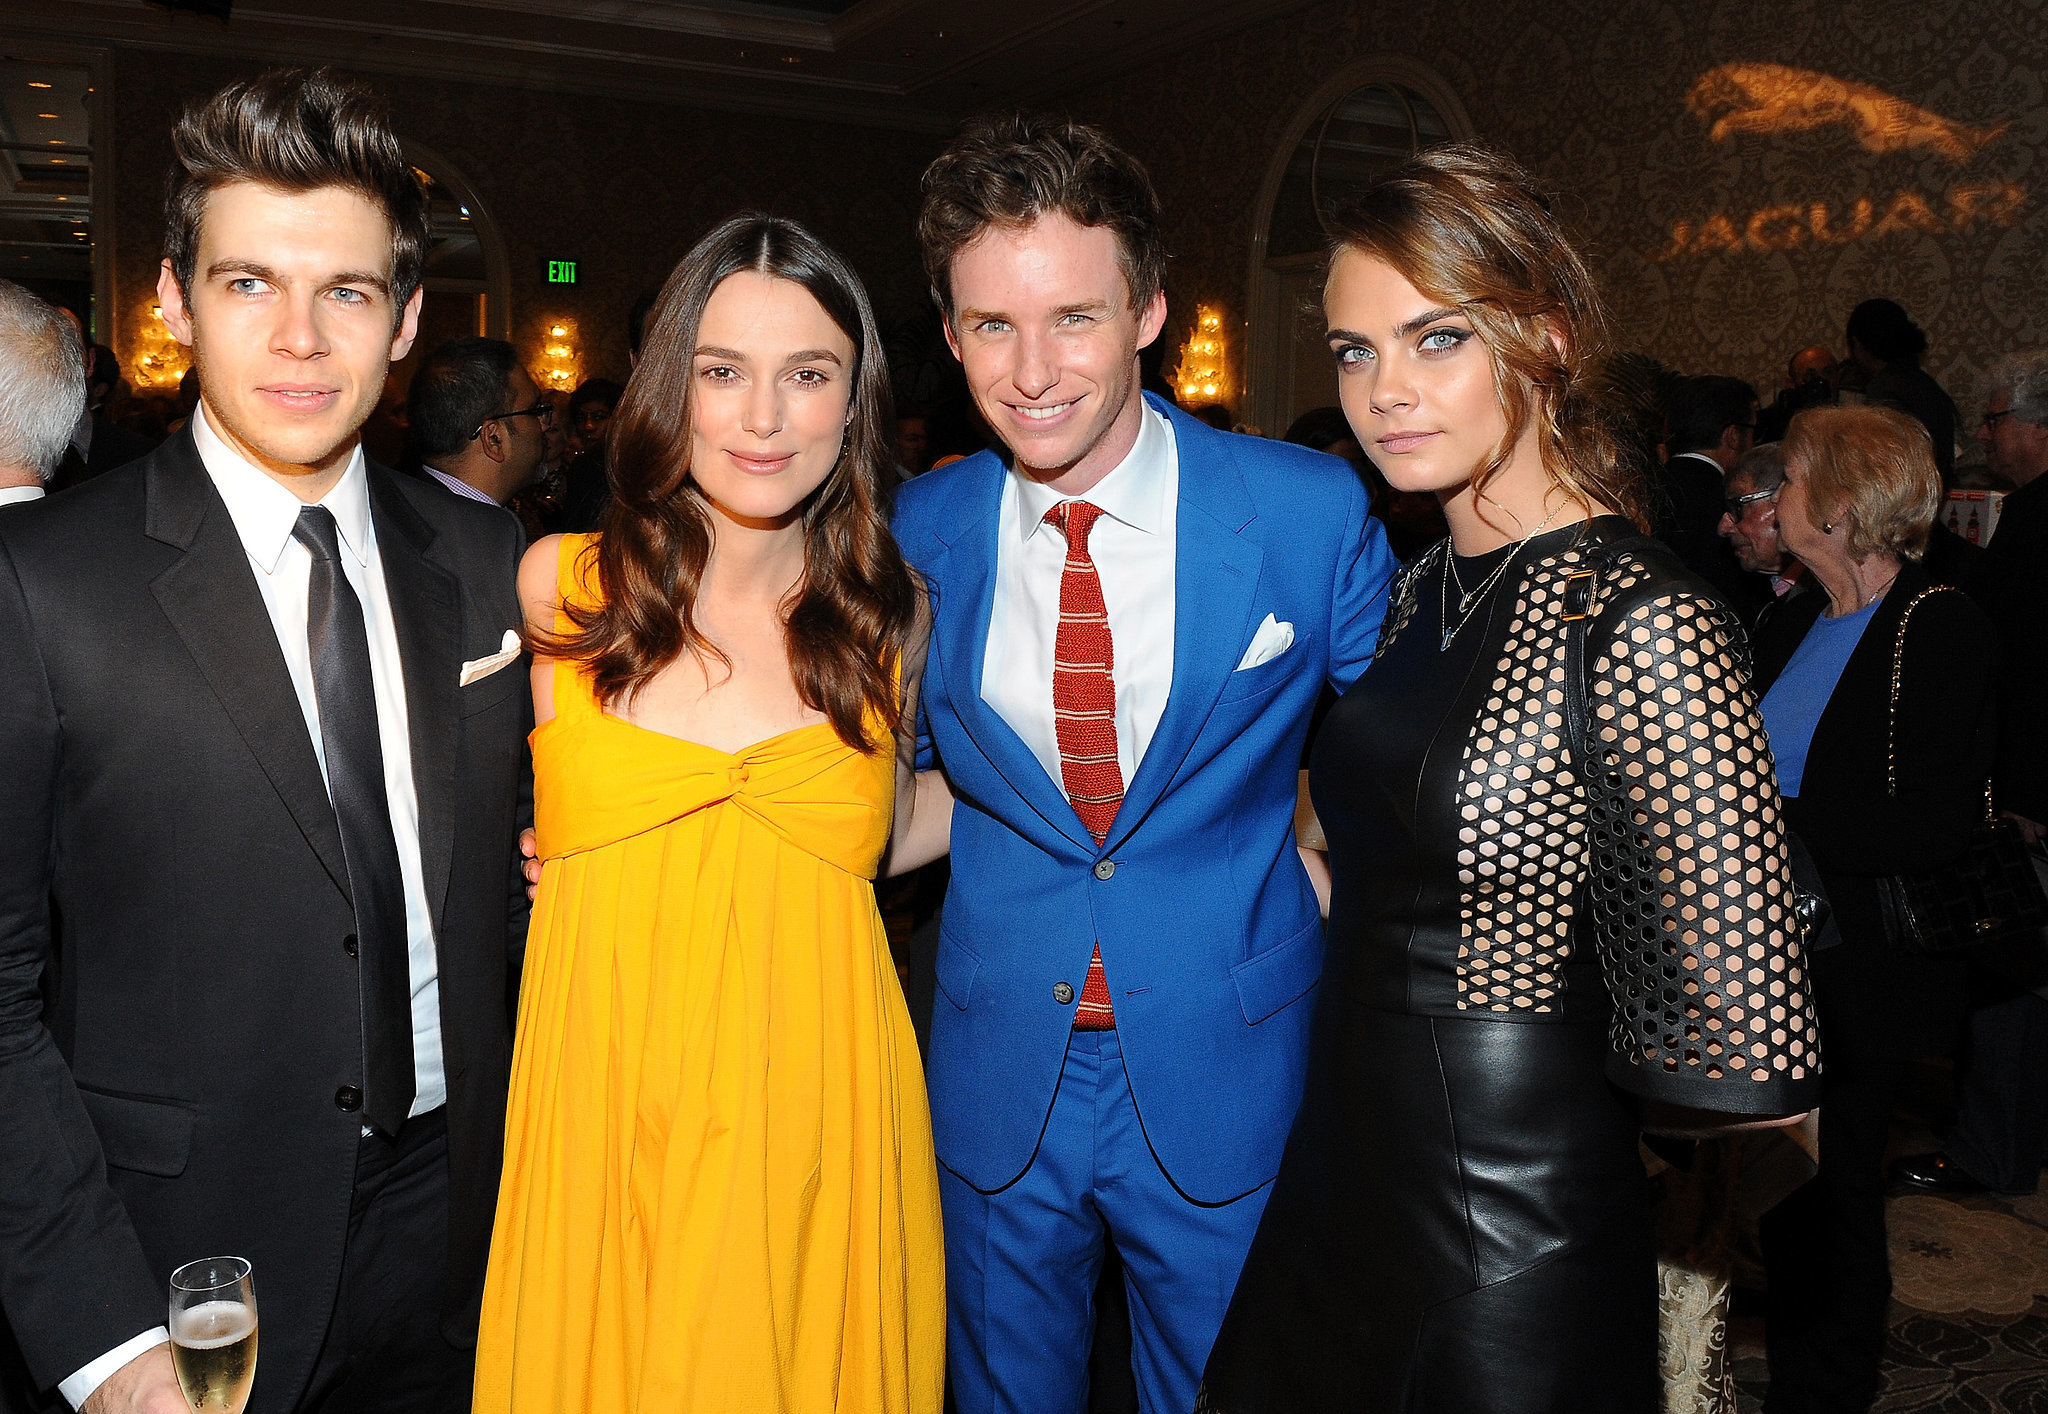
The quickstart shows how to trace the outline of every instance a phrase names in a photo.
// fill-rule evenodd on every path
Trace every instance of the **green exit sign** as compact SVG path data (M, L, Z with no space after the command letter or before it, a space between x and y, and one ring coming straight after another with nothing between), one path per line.
M546 277L549 284L572 285L577 284L577 262L573 260L548 259L546 263Z

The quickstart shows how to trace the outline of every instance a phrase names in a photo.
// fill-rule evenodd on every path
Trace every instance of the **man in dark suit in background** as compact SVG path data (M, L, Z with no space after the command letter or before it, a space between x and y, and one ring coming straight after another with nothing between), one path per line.
M1688 568L1715 586L1745 620L1751 619L1764 601L1719 534L1724 498L1724 473L1754 445L1759 399L1750 384L1731 377L1708 376L1680 379L1668 403L1668 459L1658 475L1652 497L1653 534L1676 551Z
M263 1324L251 1412L464 1410L497 1179L510 1052L508 1008L526 909L513 844L530 807L528 696L516 636L516 522L366 461L358 431L417 326L427 222L423 196L371 93L325 74L278 70L225 89L179 121L159 297L167 327L193 350L202 399L190 426L141 462L0 519L0 897L0 1294L33 1383L92 1413L186 1411L165 1341L166 1278L183 1261L229 1251L251 1259Z
M407 395L409 424L421 458L421 472L455 494L490 505L505 506L538 478L555 413L506 341L467 335L447 342L430 354L412 379Z
M2048 605L2048 350L2009 355L1993 366L1985 381L1985 413L1977 431L1992 473L2014 484L1990 543L1970 571L1969 587L1998 632L1999 642L1998 752L1993 779L1995 801L2038 849L2048 822ZM1914 1187L1940 1192L2026 1194L2036 1192L2048 1147L2048 1001L2036 990L2043 981L2036 964L2002 968L1979 967L1965 1064L1958 1081L1958 1119L1943 1151L1904 1157L1894 1165L1894 1177Z
M1945 490L1954 484L1958 414L1953 400L1934 378L1920 367L1929 342L1926 334L1895 301L1871 298L1857 305L1847 321L1846 339L1850 357L1866 378L1863 391L1865 402L1900 409L1924 425L1933 443L1935 459Z
M1757 444L1779 442L1786 435L1792 416L1810 407L1838 405L1841 366L1827 346L1815 345L1803 349L1789 360L1786 383L1770 407L1760 411L1755 437Z
M152 449L148 440L102 416L106 402L121 379L119 363L111 349L87 343L83 355L87 381L87 404L73 429L66 454L50 487L53 491L66 489L141 458ZM76 314L66 309L65 313L83 337L83 327Z

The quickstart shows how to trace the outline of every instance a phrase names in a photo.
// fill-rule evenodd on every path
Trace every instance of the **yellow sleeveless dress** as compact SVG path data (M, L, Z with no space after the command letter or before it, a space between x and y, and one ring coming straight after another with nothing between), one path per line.
M482 1312L474 1409L478 1414L937 1413L941 1401L945 1315L940 1207L921 1064L872 890L893 811L893 758L854 752L825 724L789 731L732 754L638 727L602 712L581 672L564 664L554 674L555 716L532 736L541 877L526 954L498 1210ZM563 594L582 593L574 565L588 538L569 537L563 552Z

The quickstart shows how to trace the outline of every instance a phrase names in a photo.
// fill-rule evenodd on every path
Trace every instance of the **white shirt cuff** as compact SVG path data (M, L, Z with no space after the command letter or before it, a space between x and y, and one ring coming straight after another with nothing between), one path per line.
M157 1345L169 1342L168 1328L160 1326L137 1336L92 1361L62 1381L58 1387L60 1393L74 1409L79 1409L104 1382L131 1360Z

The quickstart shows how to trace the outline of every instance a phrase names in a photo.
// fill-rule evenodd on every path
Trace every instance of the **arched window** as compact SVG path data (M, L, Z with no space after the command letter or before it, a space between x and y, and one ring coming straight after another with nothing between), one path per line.
M504 245L492 220L467 180L444 158L410 139L402 145L428 195L431 232L424 273L425 296L414 350L394 368L401 387L408 384L419 359L449 339L469 334L507 339L511 324L509 267Z
M1252 242L1248 314L1247 419L1276 437L1302 412L1336 402L1335 370L1321 336L1320 275L1327 213L1415 152L1471 136L1471 124L1453 93L1431 72L1409 60L1379 56L1350 65L1318 90L1297 114L1271 164L1257 206L1261 218Z

